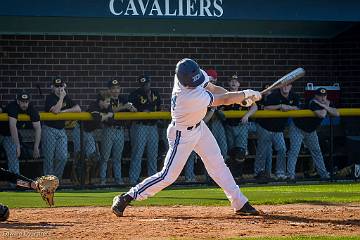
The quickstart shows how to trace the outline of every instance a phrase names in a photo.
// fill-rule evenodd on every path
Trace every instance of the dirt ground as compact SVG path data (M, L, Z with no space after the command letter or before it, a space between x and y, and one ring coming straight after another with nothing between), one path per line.
M69 207L34 209L11 209L9 221L0 223L0 239L129 239L221 239L233 237L272 236L316 235L327 236L360 236L360 204L314 205L307 204L275 205L255 206L263 212L262 216L250 217L235 216L230 207L201 207L195 206L151 207L127 207L125 217L117 218L111 211L109 207Z

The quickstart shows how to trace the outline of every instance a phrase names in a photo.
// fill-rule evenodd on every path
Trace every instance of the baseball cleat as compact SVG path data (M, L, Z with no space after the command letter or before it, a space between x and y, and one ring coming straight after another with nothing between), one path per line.
M260 212L255 209L255 208L251 206L249 202L246 202L242 208L236 211L235 210L235 214L240 215L247 216L254 215L252 216L260 215Z
M113 203L111 208L113 213L118 217L122 217L125 209L133 199L132 197L126 194L122 194L122 195L115 196L113 200Z

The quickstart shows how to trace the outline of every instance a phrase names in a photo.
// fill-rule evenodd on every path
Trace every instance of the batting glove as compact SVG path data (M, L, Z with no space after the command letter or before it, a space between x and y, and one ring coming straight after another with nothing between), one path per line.
M254 101L249 98L247 99L245 99L239 104L243 107L249 107L253 105Z
M244 90L242 91L244 94L245 99L251 98L252 100L256 102L257 101L261 100L261 94L260 92L249 89Z

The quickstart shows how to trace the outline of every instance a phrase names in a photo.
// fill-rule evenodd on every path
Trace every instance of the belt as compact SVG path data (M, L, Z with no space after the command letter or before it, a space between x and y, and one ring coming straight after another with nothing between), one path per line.
M187 130L191 130L197 128L200 124L202 122L198 122L197 124L193 126L187 127Z
M201 121L196 124L192 126L186 127L187 131L188 129L189 131L194 129L198 127L199 125L200 127L201 122ZM172 125L175 126L176 125L175 122L172 122Z

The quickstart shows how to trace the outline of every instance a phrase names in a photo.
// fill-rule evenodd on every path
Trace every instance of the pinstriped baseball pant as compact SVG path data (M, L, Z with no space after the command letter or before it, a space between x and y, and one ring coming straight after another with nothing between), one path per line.
M260 172L265 171L265 163L271 156L272 152L270 147L272 144L277 152L276 169L276 175L285 175L286 171L286 147L283 132L272 132L267 130L263 128L257 123L257 145L256 156L254 165L254 169L255 175L259 174Z
M45 125L42 129L42 149L44 157L43 170L45 175L56 175L60 179L62 178L63 172L67 161L68 155L67 135L66 134L65 129L58 129L50 127Z
M84 140L83 138L84 144L85 156L88 157L92 154L96 152L96 145L95 140L93 134L93 132L88 132L84 131L83 134ZM81 133L79 124L77 124L72 130L71 132L73 140L74 149L74 153L77 154L79 153L81 149L80 138Z
M226 134L225 129L221 121L219 120L213 120L210 125L210 128L212 133L216 140L221 151L222 156L226 159L228 150Z
M73 128L71 132L73 141L73 148L74 154L78 154L79 153L81 149L80 150L81 146L80 141L80 137L81 133L80 132L80 127L78 122L74 128Z
M141 162L143 154L146 147L147 153L147 170L148 176L150 176L157 172L158 143L159 139L158 130L156 125L148 125L136 124L131 127L131 144L132 150L130 166L129 175L130 183L135 184L139 179L141 171Z
M196 153L193 151L192 151L185 165L184 172L186 182L187 181L194 181L195 179L195 174L194 169L195 165Z
M316 169L319 175L323 178L328 178L329 174L326 169L320 147L316 130L309 133L302 130L295 126L292 122L289 129L290 149L288 153L288 159L287 170L288 176L292 178L295 177L295 173L297 160L298 156L301 146L302 142L304 142L309 150L311 154Z
M209 174L212 178L224 191L234 210L239 210L248 200L241 192L234 179L229 169L226 165L222 156L216 140L209 129L203 121L202 121L199 127L189 130L185 127L181 128L181 127L170 124L168 128L167 133L169 144L169 150L166 156L163 169L159 172L146 179L129 190L127 194L128 194L136 200L142 200L152 196L163 189L168 186L176 180L180 174L189 156L193 150L200 156Z
M8 163L8 167L9 171L14 173L18 174L20 173L19 166L19 161L16 155L16 145L12 139L12 137L10 136L0 136L0 144L2 144L4 149L6 153Z
M244 149L245 150L249 150L247 149L248 143L248 138L249 132L254 131L255 133L256 129L256 126L254 122L249 122L245 124L241 124L241 123L237 126L231 126L227 125L226 128L226 132L228 149L232 149L234 147L239 147Z
M100 179L103 184L106 180L106 176L109 158L111 157L113 165L113 172L116 182L120 184L122 183L121 164L122 155L124 144L124 132L123 128L118 128L120 129L115 128L105 127L102 131L101 151L100 170Z

